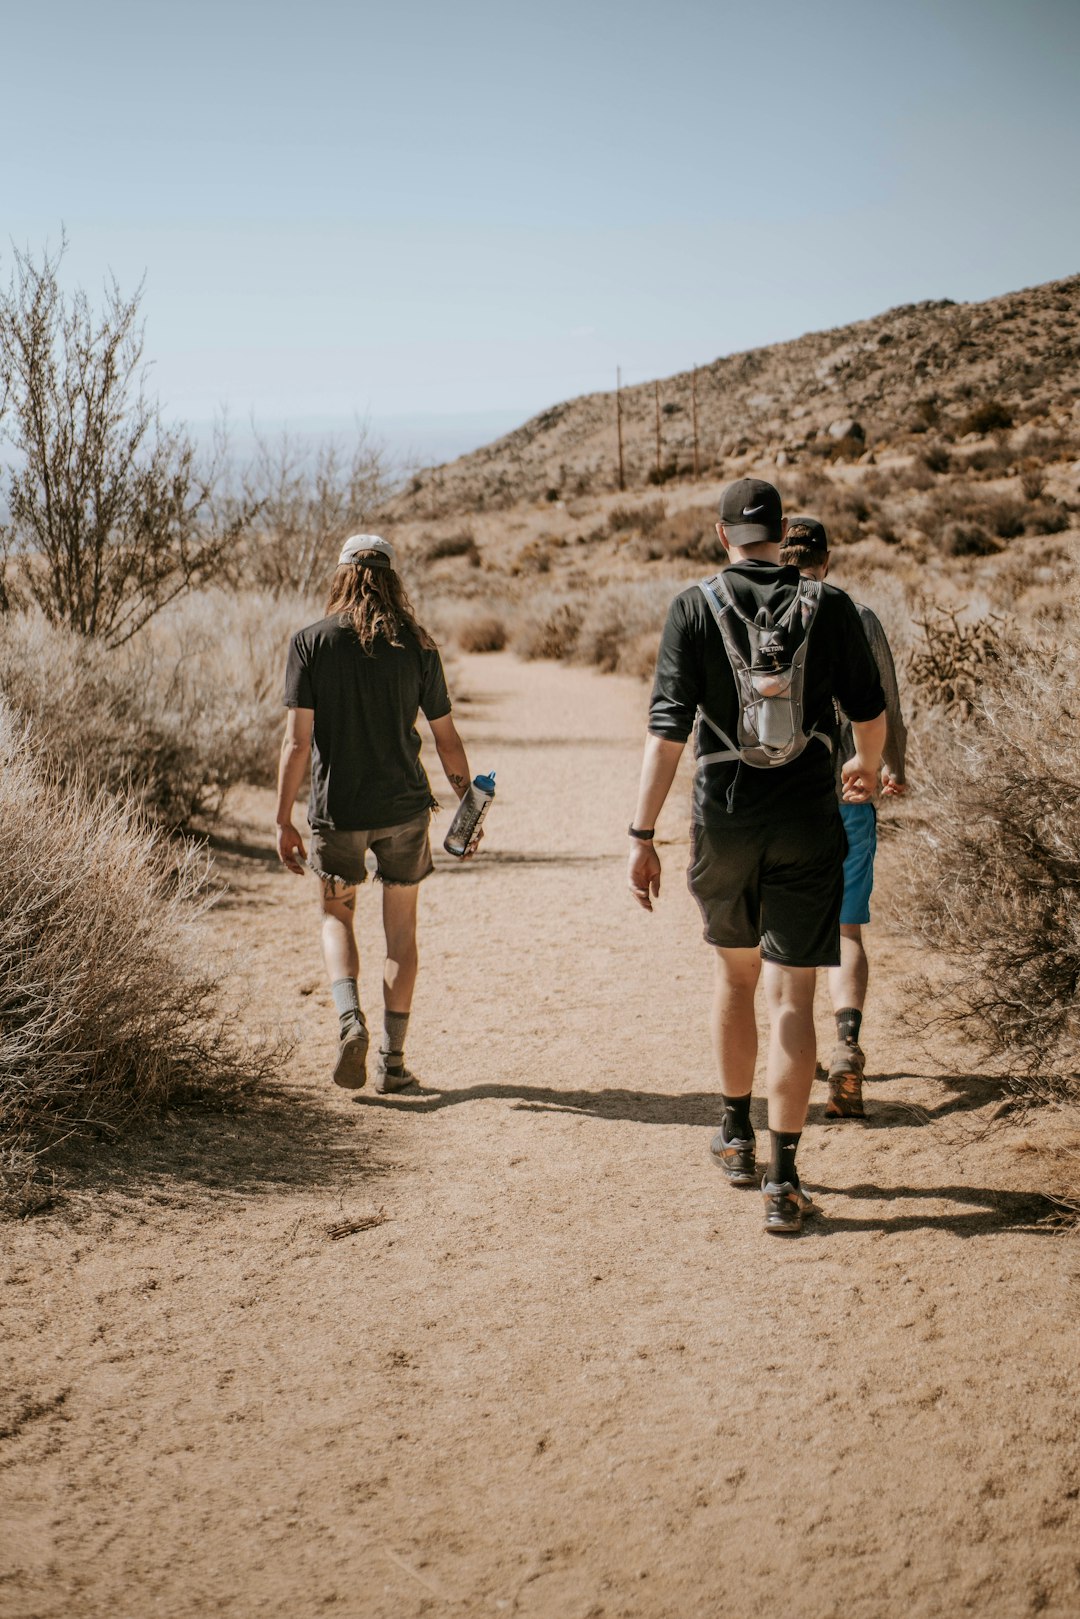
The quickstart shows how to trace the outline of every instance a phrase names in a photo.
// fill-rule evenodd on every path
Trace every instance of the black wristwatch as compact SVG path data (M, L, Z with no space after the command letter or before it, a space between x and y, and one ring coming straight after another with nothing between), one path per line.
M640 841L653 841L655 834L655 829L644 830L636 828L631 824L628 829L629 836Z

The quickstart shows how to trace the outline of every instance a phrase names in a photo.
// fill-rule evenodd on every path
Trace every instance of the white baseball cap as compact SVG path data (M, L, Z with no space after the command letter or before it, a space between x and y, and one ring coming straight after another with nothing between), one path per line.
M374 552L379 553L387 560L377 562L372 559L371 565L375 566L394 567L394 550L390 543L377 535L367 534L356 534L347 538L344 542L337 566L347 565L357 562L365 552L369 553Z

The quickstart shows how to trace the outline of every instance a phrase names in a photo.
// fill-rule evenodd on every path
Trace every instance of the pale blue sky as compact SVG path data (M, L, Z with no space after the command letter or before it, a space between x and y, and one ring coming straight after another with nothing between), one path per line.
M911 0L878 6L858 0L547 2L542 9L467 0L456 5L207 0L165 5L155 0L56 0L44 7L4 4L0 249L70 235L67 277L94 288L111 267L128 290L146 273L144 310L157 390L170 414L205 420L222 404L237 418L308 422L474 414L473 438L566 396L612 385L616 363L631 382L927 297L981 298L1080 270L1080 125L1076 105L1080 7L1074 0Z

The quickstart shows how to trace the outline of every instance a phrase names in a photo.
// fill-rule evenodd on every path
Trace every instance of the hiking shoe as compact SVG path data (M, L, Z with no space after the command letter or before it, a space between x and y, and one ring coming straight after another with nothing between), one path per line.
M819 1212L818 1208L804 1191L788 1182L777 1184L763 1180L761 1188L765 1204L764 1228L766 1232L781 1234L798 1234L802 1229L803 1221Z
M377 1094L393 1094L404 1090L418 1083L416 1076L403 1065L399 1067L388 1067L381 1054L374 1083L374 1089Z
M753 1186L757 1184L755 1160L755 1139L725 1141L722 1126L714 1136L710 1144L710 1152L714 1163L722 1170L730 1184L737 1186Z
M831 1118L861 1118L865 1116L862 1092L865 1058L860 1046L841 1041L837 1045L830 1060L827 1078L829 1094L824 1116Z
M365 1024L357 1020L346 1025L341 1032L337 1056L332 1072L332 1079L335 1084L346 1089L361 1089L366 1083L366 1060L369 1043L369 1034Z

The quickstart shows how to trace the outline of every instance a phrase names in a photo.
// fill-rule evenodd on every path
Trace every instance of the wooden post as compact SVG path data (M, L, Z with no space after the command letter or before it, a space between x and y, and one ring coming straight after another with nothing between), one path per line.
M698 367L695 364L691 374L692 431L693 435L693 475L696 480L699 476L699 453L696 381Z
M618 448L618 487L620 491L625 491L625 485L621 409L621 368L617 367L616 408Z
M659 390L658 379L654 384L656 447L656 482L659 487L662 480L661 457L661 436Z

